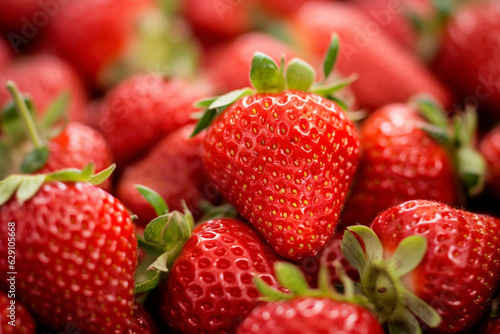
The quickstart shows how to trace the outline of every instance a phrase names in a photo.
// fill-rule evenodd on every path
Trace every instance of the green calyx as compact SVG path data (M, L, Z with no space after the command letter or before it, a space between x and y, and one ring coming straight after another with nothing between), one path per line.
M391 334L412 334L421 333L417 317L430 327L437 327L441 322L441 317L432 307L416 296L404 286L402 277L414 270L422 260L427 250L427 240L420 236L411 236L403 239L389 260L384 258L382 245L376 234L370 228L363 226L352 226L345 231L341 247L343 254L352 266L358 270L361 280L361 290L373 306L374 313L382 324L386 324ZM363 246L359 243L358 238L362 240Z
M0 182L0 205L4 204L11 199L11 197L15 195L17 202L22 203L30 199L37 193L43 184L53 181L70 182L84 182L96 185L100 184L107 180L114 170L116 166L114 164L98 173L94 173L94 168L93 164L90 164L81 170L72 168L62 170L47 174L28 175L12 174Z
M12 81L8 81L6 86L12 97L12 101L5 106L1 113L0 120L3 135L0 139L0 146L3 148L0 153L0 177L4 177L12 172L33 173L41 169L46 163L49 157L49 150L46 144L48 139L57 135L65 128L65 122L60 128L53 128L55 124L63 119L69 103L69 93L64 93L57 97L49 106L41 119L35 121L36 111L34 105L30 98L22 96L16 84ZM12 166L12 161L16 161L18 153L24 151L23 143L29 138L33 147L22 159L20 166Z
M341 99L334 94L354 81L358 77L354 75L340 81L332 83L326 83L327 79L334 70L339 52L339 43L337 35L333 35L332 39L324 59L323 70L324 80L320 83L314 83L316 75L314 68L306 62L297 58L290 60L286 67L284 58L281 59L281 64L279 65L269 56L260 52L256 52L252 60L250 72L250 80L253 88L248 87L233 91L218 97L211 97L200 101L195 104L196 108L203 109L200 119L191 136L194 136L209 126L209 125L218 114L222 112L230 105L243 97L257 93L278 93L287 90L298 90L306 92L310 92L327 98L335 102L345 111L348 109L347 104Z
M484 188L487 169L487 164L485 159L479 151L475 148L474 144L477 127L477 114L474 108L468 107L463 111L457 114L453 119L449 120L440 106L430 98L425 96L421 96L414 99L413 103L427 122L420 127L445 148L452 159L454 164L455 170L458 176L469 196L474 196L480 194Z
M254 282L259 292L264 296L261 298L265 301L273 301L288 300L300 297L323 298L329 298L335 301L351 303L360 305L371 310L371 305L365 296L355 292L355 284L345 273L339 262L337 260L334 264L337 272L343 284L343 293L340 293L331 286L329 273L327 267L321 267L319 272L318 283L318 289L311 289L308 284L302 272L293 264L286 262L277 262L274 267L276 278L282 287L287 289L289 292L283 292L268 285L264 280L257 276L254 277Z
M144 186L137 185L136 187L144 198L151 204L159 216L151 221L146 227L144 231L144 236L138 236L139 246L146 251L146 258L139 266L137 270L135 292L141 293L150 291L156 287L172 266L174 261L179 255L184 245L191 235L194 227L194 220L192 215L184 204L184 213L176 211L169 212L167 205L160 195L151 189Z

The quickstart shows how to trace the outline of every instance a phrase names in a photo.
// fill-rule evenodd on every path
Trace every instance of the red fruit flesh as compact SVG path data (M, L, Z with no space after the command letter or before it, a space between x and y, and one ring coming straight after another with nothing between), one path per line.
M68 323L73 323L74 327L88 333L121 333L131 325L135 268L137 260L137 242L129 215L120 202L101 189L86 183L65 184L60 182L51 182L42 186L38 193L28 200L21 204L14 198L0 207L0 233L5 235L9 233L8 222L15 222L16 244L16 297L30 308L39 323L57 330L66 331ZM1 238L0 243L0 285L6 289L8 266L7 259L8 249L7 238Z
M454 14L445 31L439 52L434 62L433 66L438 74L444 79L447 84L455 90L464 103L472 103L478 105L480 113L484 112L496 119L500 119L500 88L498 83L500 79L500 39L500 1L478 1L464 5Z
M260 295L253 282L253 277L258 276L273 287L279 288L274 276L273 264L278 258L250 227L239 221L231 219L221 219L206 222L196 228L193 234L184 246L182 252L173 264L167 285L163 287L160 303L162 318L175 332L184 333L234 333L236 328L258 303Z
M135 302L133 313L133 321L132 326L128 328L125 334L158 334L159 330L154 320L151 315L147 312L141 304Z
M326 298L322 299L308 298L301 297L287 301L266 303L254 309L252 313L247 317L237 331L236 334L248 334L252 333L267 334L296 334L309 333L324 334L331 333L354 334L383 334L384 332L377 320L368 310L358 305L334 301Z
M211 185L207 174L203 166L201 154L204 134L188 139L193 130L193 126L189 125L174 132L161 141L147 156L137 163L127 167L121 177L117 190L117 196L125 205L129 209L138 216L139 224L146 224L156 217L155 211L149 203L143 198L135 187L137 184L146 186L156 191L168 204L170 211L177 210L183 212L182 201L186 203L188 208L195 217L199 217L203 213L199 203L203 199L212 201L218 196L214 185Z
M208 128L204 148L204 163L209 176L220 188L220 192L256 229L278 254L287 258L297 260L316 255L324 246L333 234L346 193L357 165L359 143L354 125L334 103L318 96L297 91L286 91L279 94L257 94L243 98L226 109Z
M361 107L371 110L396 102L407 102L413 95L426 92L433 96L445 107L450 106L452 100L449 92L425 67L417 58L403 49L388 37L380 29L373 31L373 23L349 3L331 2L327 3L319 2L312 2L304 5L291 20L292 30L302 45L310 52L319 57L323 56L329 44L332 33L338 33L341 49L337 68L343 75L359 74L358 78L351 86Z
M35 334L36 325L33 318L25 306L18 300L15 297L9 298L6 292L0 291L0 333L5 334ZM14 307L14 310L10 310L11 307ZM12 325L13 322L16 326ZM13 301L16 304L12 304Z
M500 126L497 126L483 138L480 144L480 151L483 155L487 162L488 166L488 172L487 183L488 191L498 198L500 198Z
M251 63L255 52L262 52L274 59L279 64L283 55L287 61L295 57L296 53L292 48L281 41L269 35L262 33L249 33L239 37L232 41L222 45L214 49L207 55L206 68L210 82L216 86L218 91L226 92L250 86L249 76Z
M57 53L69 61L88 78L95 82L106 68L123 56L133 46L136 36L137 21L146 11L152 7L152 1L148 0L87 0L85 1L71 1L61 6L60 11L50 21L47 34L50 38L50 42Z
M451 160L445 149L432 139L421 127L424 120L413 107L401 104L392 104L376 111L369 116L363 123L360 130L360 140L362 144L360 164L342 214L342 226L348 226L358 224L369 225L378 213L394 205L413 199L431 199L453 205L458 204L458 183Z
M135 160L142 155L142 156L160 140L173 131L186 124L195 122L190 116L194 110L193 103L204 95L203 91L194 86L179 79L165 79L155 73L135 76L122 82L108 92L101 106L100 128L111 148L114 158L120 166Z
M34 56L15 62L0 70L0 107L11 100L11 96L5 86L7 81L11 80L15 82L23 94L27 94L32 98L39 115L43 115L50 104L62 93L67 92L70 94L70 99L67 114L73 121L85 121L85 105L87 101L87 94L81 80L70 65L58 58L46 55Z
M417 200L403 203L385 211L376 218L371 226L380 239L386 252L393 253L400 241L410 235L421 235L427 239L428 249L422 261L416 269L403 279L407 288L437 310L443 320L436 331L440 333L457 333L465 331L475 325L488 309L499 284L500 268L500 243L498 237L500 229L500 220L489 216L475 214L455 209L447 205L431 201Z

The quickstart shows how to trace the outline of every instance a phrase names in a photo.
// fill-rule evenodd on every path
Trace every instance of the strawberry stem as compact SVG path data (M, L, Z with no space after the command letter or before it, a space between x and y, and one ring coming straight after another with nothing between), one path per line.
M23 99L18 87L13 81L8 81L6 86L11 95L13 99L17 109L22 118L31 139L33 143L36 148L40 148L44 147L43 142L37 129L34 121L26 104Z

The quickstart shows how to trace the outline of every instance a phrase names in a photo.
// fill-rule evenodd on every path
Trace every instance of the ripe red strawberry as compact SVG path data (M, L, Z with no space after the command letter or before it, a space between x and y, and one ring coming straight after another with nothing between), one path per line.
M151 315L147 312L141 304L135 302L133 312L133 322L131 326L127 330L124 334L158 334L159 330L154 320Z
M297 59L290 61L286 70L287 74L286 85L283 72L269 56L258 53L254 58L251 71L251 78L257 93L250 89L233 92L209 102L208 115L212 118L217 108L228 106L212 123L206 133L203 160L210 177L219 187L221 193L273 248L279 255L297 261L320 252L332 235L352 177L357 166L359 144L356 129L337 104L321 96L307 92L314 79L314 72L310 66Z
M392 104L377 110L368 116L360 128L361 154L360 164L342 214L342 222L343 226L358 224L369 225L378 213L392 206L411 199L431 199L454 205L458 204L460 188L454 166L454 162L445 145L439 143L421 127L427 122L416 106L405 104ZM363 210L358 209L363 206Z
M292 48L281 41L267 34L253 32L241 36L214 49L207 55L206 68L210 82L216 86L218 91L224 92L241 88L246 87L250 84L248 73L249 73L253 56L256 51L261 52L266 54L272 58L278 63L283 55L288 61L297 55Z
M7 255L13 241L5 237L0 240L0 251L1 285L4 289L8 278L14 275L16 282L16 297L32 310L38 322L59 331L68 330L68 322L73 328L89 333L122 333L132 324L133 297L137 242L130 216L120 202L101 189L87 182L100 182L109 175L110 170L100 175L92 176L92 169L87 168L81 172L61 172L47 175L27 176L13 175L0 183L2 197L0 203L0 233L11 236L15 243L15 264L7 263ZM15 238L8 234L15 231ZM10 198L17 187L16 195ZM17 274L7 274L13 271Z
M283 334L288 333L329 333L364 334L373 333L380 334L385 333L377 320L369 310L370 306L365 298L354 293L354 283L343 274L342 279L344 286L344 295L335 291L324 276L328 274L325 266L321 268L321 278L318 283L320 289L310 289L305 278L297 267L289 263L279 262L275 264L276 278L289 293L281 292L269 286L258 278L253 279L259 290L265 297L267 303L257 306L238 328L236 333L240 334L253 333L262 333L266 334L275 333Z
M429 93L443 105L447 107L451 104L451 96L447 89L438 81L431 74L417 58L401 48L380 30L372 30L374 23L351 4L338 2L312 2L304 5L290 21L290 26L300 45L304 46L306 50L317 56L323 54L332 33L337 33L342 44L343 50L339 57L339 71L346 76L357 72L359 77L351 86L361 107L371 110L396 102L405 102L413 95L424 92Z
M56 57L45 55L33 56L14 62L0 70L0 106L3 107L11 98L9 93L5 87L6 82L9 80L16 82L22 92L30 95L38 112L42 114L53 100L64 92L70 93L70 102L68 112L69 117L73 120L78 121L85 121L85 105L87 101L87 95L81 80L72 68L64 61Z
M235 333L240 334L260 333L263 334L300 334L306 331L310 333L333 333L358 334L381 334L385 333L375 317L366 309L360 306L347 303L334 301L327 298L322 299L302 297L293 299L288 301L274 302L267 303L257 307L253 311L244 321Z
M244 223L233 219L219 219L209 221L198 226L183 248L172 267L168 278L168 282L161 291L160 310L164 320L174 332L189 333L234 333L238 325L252 310L258 304L260 295L252 281L254 277L259 277L274 287L278 286L274 277L273 264L278 258L268 246L264 244L256 233Z
M139 184L155 190L166 202L171 210L183 210L182 201L186 203L188 208L195 217L199 217L203 213L199 203L202 199L213 201L217 198L216 186L211 185L207 174L204 169L202 161L202 144L205 136L198 136L190 140L189 136L193 131L193 126L187 125L169 135L164 139L144 158L138 162L126 168L121 176L117 189L117 196L129 210L138 216L138 220L141 224L145 224L156 217L155 211L147 201L140 194L135 185Z
M97 0L90 0L86 1L71 1L61 6L60 11L50 20L47 33L50 39L49 44L62 56L69 61L93 82L99 81L110 66L124 58L131 49L138 36L137 28L139 20L145 16L147 12L153 8L153 2L149 0L111 0L107 1Z
M191 105L204 94L203 90L180 79L164 79L158 74L146 74L133 77L124 81L108 92L101 106L100 128L111 148L114 157L119 164L132 161L144 154L160 140L173 131L186 124L194 122L191 115L195 108Z
M489 308L500 281L500 243L497 236L500 228L500 219L459 210L438 202L423 200L413 200L395 206L379 214L371 226L373 231L363 226L349 227L351 231L362 238L366 251L365 255L356 240L346 232L344 239L343 251L348 260L360 271L362 290L374 305L380 321L388 323L390 328L396 322L413 320L406 325L416 328L417 322L408 310L432 327L436 326L433 333L462 333L476 324ZM388 260L382 260L382 253L393 256Z
M487 186L489 191L493 194L498 198L500 198L500 126L497 126L492 130L481 140L480 145L480 151L484 156L487 162L488 166Z
M500 43L498 39L500 32L500 3L496 1L480 1L478 2L471 2L460 7L454 14L446 27L439 51L433 65L436 71L444 80L459 96L466 103L472 103L479 106L479 112L489 112L489 115L496 119L500 119L500 88L498 83L500 79L500 64L498 56L500 52Z
M2 38L0 38L0 69L8 65L11 61L13 57L12 52L9 46L6 41Z
M35 334L36 325L34 320L27 308L18 300L13 295L10 299L6 293L0 290L0 331L4 334Z

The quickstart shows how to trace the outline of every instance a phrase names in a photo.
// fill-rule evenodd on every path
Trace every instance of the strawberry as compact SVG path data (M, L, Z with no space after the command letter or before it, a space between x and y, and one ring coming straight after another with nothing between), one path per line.
M75 122L70 122L55 134L51 133L53 126L47 121L56 121L60 114L65 108L66 101L56 101L46 115L50 120L43 118L36 125L27 107L14 83L10 82L7 87L12 95L17 111L16 116L24 121L33 145L27 144L25 136L19 136L16 131L19 124L6 117L2 125L7 135L6 139L8 151L5 161L9 162L7 169L0 174L22 171L24 173L44 173L53 172L65 168L76 168L80 169L92 162L98 172L103 170L111 164L111 157L110 150L103 137L99 132L85 125ZM36 128L42 128L49 137L42 137ZM110 185L108 180L100 186L109 191Z
M172 266L167 284L161 289L160 311L163 319L173 331L185 333L210 333L233 332L242 320L258 303L260 295L252 281L253 277L260 277L270 284L277 287L273 272L273 264L278 258L267 245L262 242L258 235L245 224L233 219L218 219L203 223L196 228Z
M207 125L215 116L217 108L224 110L208 127L204 145L203 161L209 176L220 187L220 192L281 256L294 260L316 255L322 249L333 234L342 205L358 161L359 145L356 129L337 104L319 95L307 92L314 79L314 71L311 66L299 59L293 59L288 64L285 81L284 72L268 55L256 53L252 62L251 81L257 92L249 88L231 92L221 97L201 102L200 106L208 106L208 110L199 123L198 129ZM330 73L336 56L337 44L334 39L325 64L325 78ZM328 88L312 87L319 94L329 92L333 85Z
M268 34L253 32L241 36L214 49L207 55L206 66L205 66L208 73L209 81L216 85L218 91L228 91L242 88L250 85L248 74L250 70L253 55L257 51L267 54L277 62L278 62L284 54L288 60L296 56L296 52L289 46Z
M276 333L283 334L287 333L294 334L307 332L312 333L377 334L383 334L384 331L374 316L369 310L369 306L365 299L354 294L354 284L343 275L345 295L340 295L324 280L319 282L320 288L316 290L309 289L305 278L299 270L291 264L281 262L275 265L276 276L278 280L291 293L284 293L276 290L256 278L255 283L268 302L257 306L238 328L236 334L259 333L267 334ZM323 266L321 276L328 275Z
M0 5L0 26L10 33L6 35L12 37L13 31L26 33L28 30L31 34L32 31L38 30L34 23L42 22L49 19L44 9L51 6L46 2L40 2L36 0L20 0L15 2L2 2ZM41 12L37 15L36 20L34 15L37 11Z
M372 113L363 123L360 130L360 138L362 145L362 155L358 171L342 214L343 226L358 224L369 225L378 213L394 205L413 199L430 199L454 205L458 204L461 190L459 176L465 180L469 176L474 162L478 163L480 168L476 171L477 178L468 186L475 195L481 191L485 170L484 158L473 148L475 115L470 112L460 119L462 123L469 122L473 125L461 124L462 139L457 138L456 134L451 132L448 119L431 100L423 98L419 102L408 104L392 104L379 109ZM442 127L438 138L431 132L425 130L430 127ZM457 119L453 131L459 128ZM446 139L442 138L441 133L448 134ZM358 209L364 207L363 211Z
M489 316L486 321L481 328L479 332L479 334L495 334L500 332L500 316L496 315L498 316Z
M38 56L33 56L14 62L0 70L0 106L4 106L11 99L8 91L4 88L7 81L11 80L17 83L22 92L29 93L33 101L37 111L41 114L47 109L50 103L58 96L65 92L70 94L70 103L68 112L71 119L77 121L85 121L85 105L87 101L87 94L81 80L69 64L62 60L53 56L43 55Z
M154 320L151 315L147 312L141 304L135 302L133 312L133 322L131 326L127 330L124 334L158 334L159 330Z
M500 119L500 114L498 110L500 106L500 88L498 83L500 79L500 62L498 56L500 52L500 43L498 39L500 32L500 2L493 1L485 1L471 2L460 7L452 16L445 29L439 51L433 63L434 69L465 103L471 103L477 105L480 113L487 114L493 118Z
M487 183L488 191L495 195L498 198L500 198L500 126L497 126L492 130L481 140L480 145L480 151L484 156L486 160L488 166L488 170Z
M364 226L351 227L345 232L342 248L344 254L351 264L357 268L360 273L362 290L373 304L380 321L388 324L391 333L401 333L395 328L403 325L407 329L406 333L418 333L418 323L415 316L431 327L436 327L430 332L439 333L461 333L475 325L489 308L500 281L500 243L497 236L500 226L500 220L492 217L459 210L438 202L425 200L413 200L395 206L380 213L371 225L372 230ZM352 233L358 235L363 241L366 252L362 250L361 246ZM388 261L382 258L383 253L392 256Z
M74 169L49 174L31 175L13 175L1 182L0 221L0 233L12 236L8 233L15 233L15 264L7 263L7 253L12 251L12 240L5 238L0 239L0 252L1 284L4 289L8 278L14 275L16 282L16 297L30 308L39 323L60 331L66 331L69 325L74 330L90 333L123 333L131 324L133 304L133 287L136 262L137 242L129 215L121 203L109 194L89 183L99 183L110 175L112 167L95 176L90 165L80 172ZM18 274L7 274L14 271Z
M153 189L165 200L171 210L182 210L183 200L195 217L200 217L202 211L200 205L202 199L213 201L217 198L217 191L211 185L202 163L202 145L204 137L200 135L189 141L189 136L193 130L193 126L187 125L172 133L164 139L144 158L138 162L126 168L121 176L117 189L117 197L123 202L125 206L137 215L140 222L145 224L156 217L154 210L140 194L134 185L140 184Z
M0 69L8 65L12 60L13 56L12 57L12 52L9 46L5 40L4 42L4 39L0 37Z
M185 124L192 123L193 102L202 96L203 91L195 86L180 79L165 79L157 74L145 74L136 76L122 82L107 93L101 106L100 128L111 148L114 157L119 164L136 160L138 156L143 155L162 138Z
M449 92L425 67L418 59L397 45L380 30L371 30L375 23L365 16L351 4L338 2L311 2L306 4L290 19L289 26L298 43L314 55L322 55L332 33L337 33L343 45L343 51L340 55L338 70L345 75L358 74L358 78L351 86L361 107L371 110L396 102L405 102L415 94L426 92L446 107L450 105L452 100Z
M13 294L10 298L7 293L0 291L0 329L2 334L35 334L36 325L34 320L27 308L19 301L15 299Z

